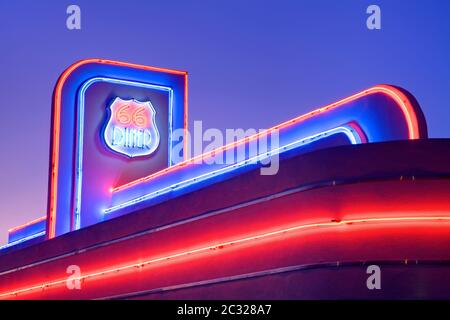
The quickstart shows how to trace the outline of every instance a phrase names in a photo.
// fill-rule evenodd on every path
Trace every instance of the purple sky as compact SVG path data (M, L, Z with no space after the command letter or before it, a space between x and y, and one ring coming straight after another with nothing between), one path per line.
M51 98L53 87L60 73L73 62L85 58L96 57L185 70L190 72L189 118L191 127L193 120L203 120L205 128L265 128L379 83L395 84L410 90L421 104L428 122L430 137L450 137L450 24L450 1L438 0L372 0L294 0L290 1L216 0L156 1L152 0L100 1L28 1L0 1L0 81L1 113L5 120L0 127L2 154L0 158L0 244L5 242L8 228L44 215L46 207ZM82 12L82 31L66 30L66 7L71 4L80 5ZM372 32L366 28L366 8L371 4L380 5L382 12L382 30Z

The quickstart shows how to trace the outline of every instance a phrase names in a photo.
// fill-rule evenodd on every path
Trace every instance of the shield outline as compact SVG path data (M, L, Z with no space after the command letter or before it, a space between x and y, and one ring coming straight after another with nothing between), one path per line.
M160 137L156 122L156 111L151 101L140 101L134 98L130 99L123 99L117 96L107 107L107 119L106 124L103 131L103 139L108 149L118 154L131 158L146 156L153 154L159 146L160 142ZM108 134L108 130L112 130L111 125L114 113L112 107L117 103L123 104L128 102L132 102L136 104L148 107L151 114L151 126L147 128L150 132L152 137L154 137L153 142L154 141L149 149L141 149L146 151L144 152L130 153L125 150L118 149L118 148L113 146L109 139Z

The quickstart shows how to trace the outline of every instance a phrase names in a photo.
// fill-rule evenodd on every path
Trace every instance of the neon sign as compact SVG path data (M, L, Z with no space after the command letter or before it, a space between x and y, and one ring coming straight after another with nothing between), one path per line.
M109 114L104 134L104 141L109 148L117 153L125 155L131 158L133 157L149 155L153 153L158 147L160 140L159 134L155 119L156 113L151 101L141 102L134 99L126 100L116 97L109 107Z
M50 185L47 224L47 237L51 238L75 230L127 213L135 207L129 204L147 205L165 197L159 194L179 194L231 176L240 170L246 170L252 166L251 160L263 158L264 154L246 154L244 163L191 166L197 158L187 158L187 116L188 84L186 72L100 59L89 59L75 63L62 74L55 88L53 106L53 131L51 148ZM284 153L292 148L301 149L311 139L315 141L336 133L342 138L342 133L348 138L345 143L365 143L426 137L426 124L419 106L412 97L402 89L386 85L378 85L329 105L287 121L256 135L198 156L202 160L224 152L228 152L264 137L274 130L280 130L279 149L275 147L274 153ZM177 153L180 139L174 132L184 131L182 150ZM124 161L122 155L129 157L133 161Z
M109 190L111 186L125 183L172 166L180 161L171 157L175 145L179 146L178 138L174 138L172 132L181 130L185 133L187 129L187 72L101 59L86 59L78 62L69 67L60 77L55 88L53 104L53 132L51 148L50 190L49 194L47 222L47 237L50 238L103 221L102 209L109 205L111 196ZM154 110L154 115L147 105L144 111L129 110L131 120L128 126L120 124L122 128L129 127L136 130L143 125L151 133L141 137L135 138L136 132L132 130L120 141L119 129L116 129L116 139L114 147L112 139L108 142L105 136L108 122L115 123L117 118L107 116L108 111L113 114L109 107L116 97L126 100L135 100L142 103L150 102ZM137 146L120 151L120 144L133 146L134 142ZM182 149L179 154L183 158L187 158L185 153ZM132 161L123 161L132 154ZM150 152L151 156L139 156ZM144 144L144 148L139 148L139 143ZM155 132L149 127L154 124Z

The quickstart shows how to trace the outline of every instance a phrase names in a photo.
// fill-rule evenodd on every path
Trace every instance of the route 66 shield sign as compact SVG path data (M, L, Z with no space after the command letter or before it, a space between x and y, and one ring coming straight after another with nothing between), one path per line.
M149 155L157 150L160 140L158 129L155 122L156 112L150 101L141 102L134 99L126 100L116 97L109 107L107 122L104 132L104 139L107 146L113 151L131 158L136 157Z

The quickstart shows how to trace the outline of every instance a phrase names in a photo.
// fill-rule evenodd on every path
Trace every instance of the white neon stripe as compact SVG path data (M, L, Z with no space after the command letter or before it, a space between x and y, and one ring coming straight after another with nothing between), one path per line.
M8 248L14 246L32 239L36 238L40 236L42 236L46 234L46 231L41 231L41 232L34 234L18 240L12 242L2 246L0 246L0 250Z
M328 136L340 133L346 134L352 144L362 143L356 131L347 127L343 126L313 135L293 142L263 154L258 155L248 159L229 166L194 177L177 183L137 198L133 199L112 207L105 209L103 213L107 214L153 198L172 191L183 188L208 179L219 174L230 172L236 169L247 165L252 164L275 155L294 149L299 146L308 144Z

